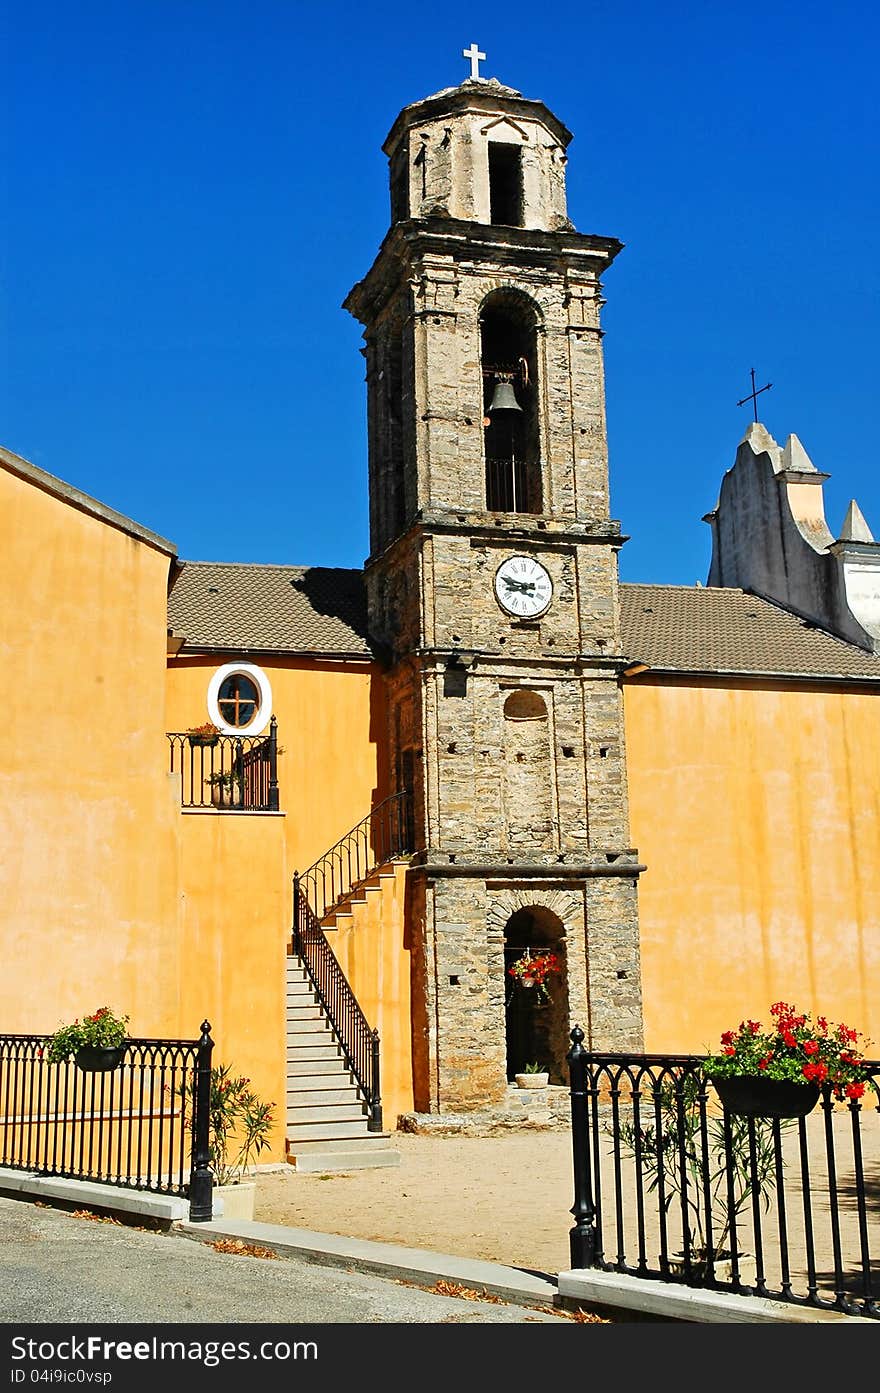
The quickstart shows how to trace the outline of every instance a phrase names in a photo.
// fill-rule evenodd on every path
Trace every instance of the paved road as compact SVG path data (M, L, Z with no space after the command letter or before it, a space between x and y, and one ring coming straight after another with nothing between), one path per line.
M285 1257L272 1259L217 1252L212 1247L175 1234L145 1231L122 1224L79 1218L60 1210L0 1197L0 1280L2 1320L6 1323L328 1323L548 1323L570 1328L570 1322L561 1315L510 1304L496 1304L440 1295L398 1282Z

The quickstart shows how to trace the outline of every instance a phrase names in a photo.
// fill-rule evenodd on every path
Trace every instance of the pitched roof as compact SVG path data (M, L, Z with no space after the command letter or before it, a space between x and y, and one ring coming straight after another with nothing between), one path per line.
M880 682L880 657L835 636L776 604L740 589L627 583L620 585L621 621L624 654L633 662L643 662L655 671L801 677L821 679L864 680Z
M740 589L623 583L620 591L623 654L632 662L644 662L652 671L880 682L880 658L832 635L777 605ZM183 635L185 649L369 658L372 652L368 638L363 573L357 569L198 562L180 563L169 595L168 618L169 628Z
M371 657L367 636L365 595L362 571L352 569L227 563L184 562L174 577L168 603L168 628L184 636L186 649Z

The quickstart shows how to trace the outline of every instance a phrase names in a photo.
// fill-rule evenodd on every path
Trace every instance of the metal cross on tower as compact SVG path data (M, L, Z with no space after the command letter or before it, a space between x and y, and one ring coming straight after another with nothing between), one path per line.
M472 42L470 48L463 50L462 56L466 58L470 59L471 67L470 77L477 80L480 77L479 68L479 62L486 59L486 54L480 51L476 43Z
M736 403L739 406L752 399L754 408L754 419L756 423L758 422L757 403L757 397L760 393L769 389L773 386L769 381L765 386L759 389L755 390L755 371L753 367L750 371L752 386L752 392Z

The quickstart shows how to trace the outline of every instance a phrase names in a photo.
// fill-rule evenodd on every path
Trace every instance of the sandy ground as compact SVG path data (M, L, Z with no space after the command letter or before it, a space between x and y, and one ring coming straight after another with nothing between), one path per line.
M570 1268L569 1243L574 1198L571 1135L569 1129L516 1131L490 1137L394 1132L392 1142L402 1158L399 1166L336 1174L298 1174L291 1168L257 1173L256 1221L394 1243L519 1267L554 1275ZM849 1114L840 1108L832 1114L840 1239L844 1267L859 1290L860 1244ZM807 1120L811 1159L812 1229L820 1286L833 1293L833 1237L828 1179L821 1162L825 1146L825 1118L818 1108ZM784 1133L785 1164L790 1171L786 1224L791 1267L797 1292L806 1293L806 1259L796 1123ZM880 1129L872 1110L860 1129L862 1164L871 1194L880 1182ZM770 1287L776 1289L781 1280L774 1214L767 1213L762 1221L764 1257ZM610 1148L601 1151L608 1214L605 1235L609 1255L615 1251ZM873 1204L868 1211L869 1249L875 1260L880 1249L880 1219ZM632 1197L626 1204L626 1249L632 1259L636 1251ZM742 1213L741 1250L754 1253L754 1239L746 1210ZM649 1251L660 1253L657 1232L649 1235ZM649 1202L648 1227L654 1228L653 1205Z
M484 1138L395 1133L392 1143L402 1158L399 1166L333 1174L298 1174L292 1169L257 1173L255 1221L387 1242L528 1268L553 1275L570 1267L568 1234L573 1222L570 1210L573 1200L571 1141L568 1131L539 1131Z

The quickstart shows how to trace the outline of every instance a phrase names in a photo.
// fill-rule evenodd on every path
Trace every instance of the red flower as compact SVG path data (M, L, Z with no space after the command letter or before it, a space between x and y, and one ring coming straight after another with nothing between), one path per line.
M826 1080L828 1073L828 1068L823 1062L814 1062L804 1065L802 1071L805 1078L808 1082L822 1083Z
M814 1040L809 1040L804 1042L803 1046L804 1050L807 1054L812 1055L818 1051L820 1047L818 1042Z
M733 1056L737 1053L735 1047L731 1046L727 1046L723 1051L725 1055L729 1056Z
M865 1090L865 1084L861 1082L851 1082L846 1085L845 1090L846 1097L853 1099L861 1098L864 1094Z

